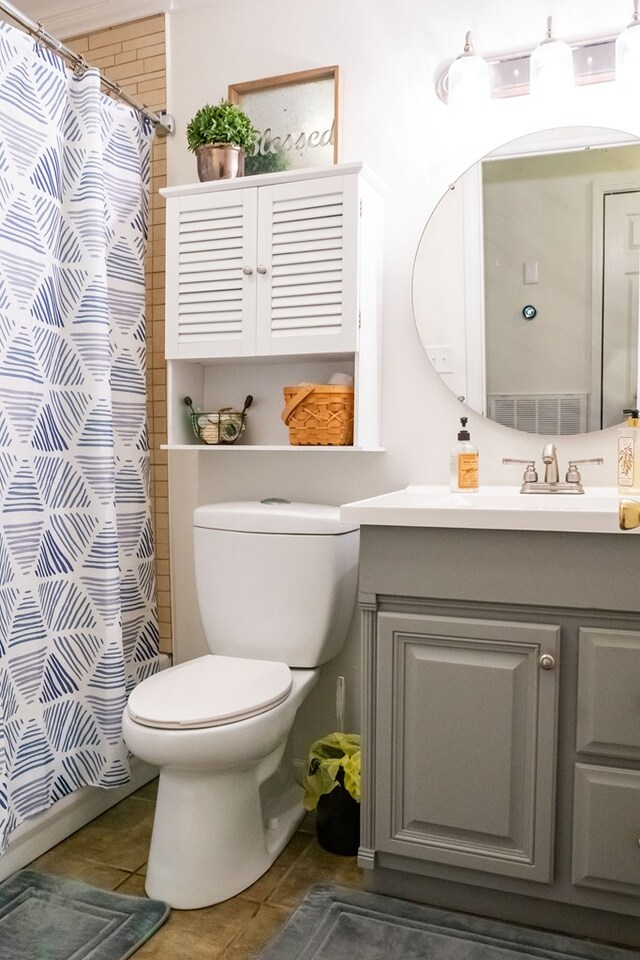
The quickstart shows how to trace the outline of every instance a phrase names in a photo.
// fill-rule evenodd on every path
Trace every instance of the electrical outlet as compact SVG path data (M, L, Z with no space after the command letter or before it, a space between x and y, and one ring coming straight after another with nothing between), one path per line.
M441 373L453 373L453 353L452 346L448 345L441 345L437 346L431 346L427 348L427 355L436 372Z

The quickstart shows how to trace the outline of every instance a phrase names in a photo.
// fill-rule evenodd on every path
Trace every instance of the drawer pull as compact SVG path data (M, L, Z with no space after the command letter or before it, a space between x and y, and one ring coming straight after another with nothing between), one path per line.
M546 670L550 670L554 669L556 665L556 661L555 657L550 654L546 653L539 656L539 665L541 669Z

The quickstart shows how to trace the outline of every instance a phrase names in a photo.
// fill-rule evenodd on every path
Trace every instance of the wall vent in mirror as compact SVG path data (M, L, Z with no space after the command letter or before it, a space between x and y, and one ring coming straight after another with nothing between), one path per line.
M515 395L488 395L488 417L499 424L530 433L562 436L587 432L587 394L565 395Z

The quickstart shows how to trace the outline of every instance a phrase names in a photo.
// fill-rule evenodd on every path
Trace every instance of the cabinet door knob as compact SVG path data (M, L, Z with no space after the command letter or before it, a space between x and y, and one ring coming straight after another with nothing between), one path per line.
M541 669L546 670L552 670L556 665L556 660L554 656L550 654L546 653L539 656L539 665Z
M250 276L253 274L253 270L250 266L246 266L242 268L242 273L246 276Z
M262 265L258 265L257 270L258 274L264 275L268 272L266 266Z

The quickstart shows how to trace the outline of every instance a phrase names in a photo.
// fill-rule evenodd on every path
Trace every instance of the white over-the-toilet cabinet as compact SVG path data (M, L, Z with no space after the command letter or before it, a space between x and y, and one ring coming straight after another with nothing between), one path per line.
M247 392L255 397L243 446L274 448L288 443L287 430L279 421L283 386L303 382L326 382L333 372L352 373L355 383L355 447L370 448L378 446L378 338L382 267L382 199L376 182L359 162L163 189L167 202L166 354L168 362L168 446L198 445L190 433L182 397L188 394L202 411L239 405Z

